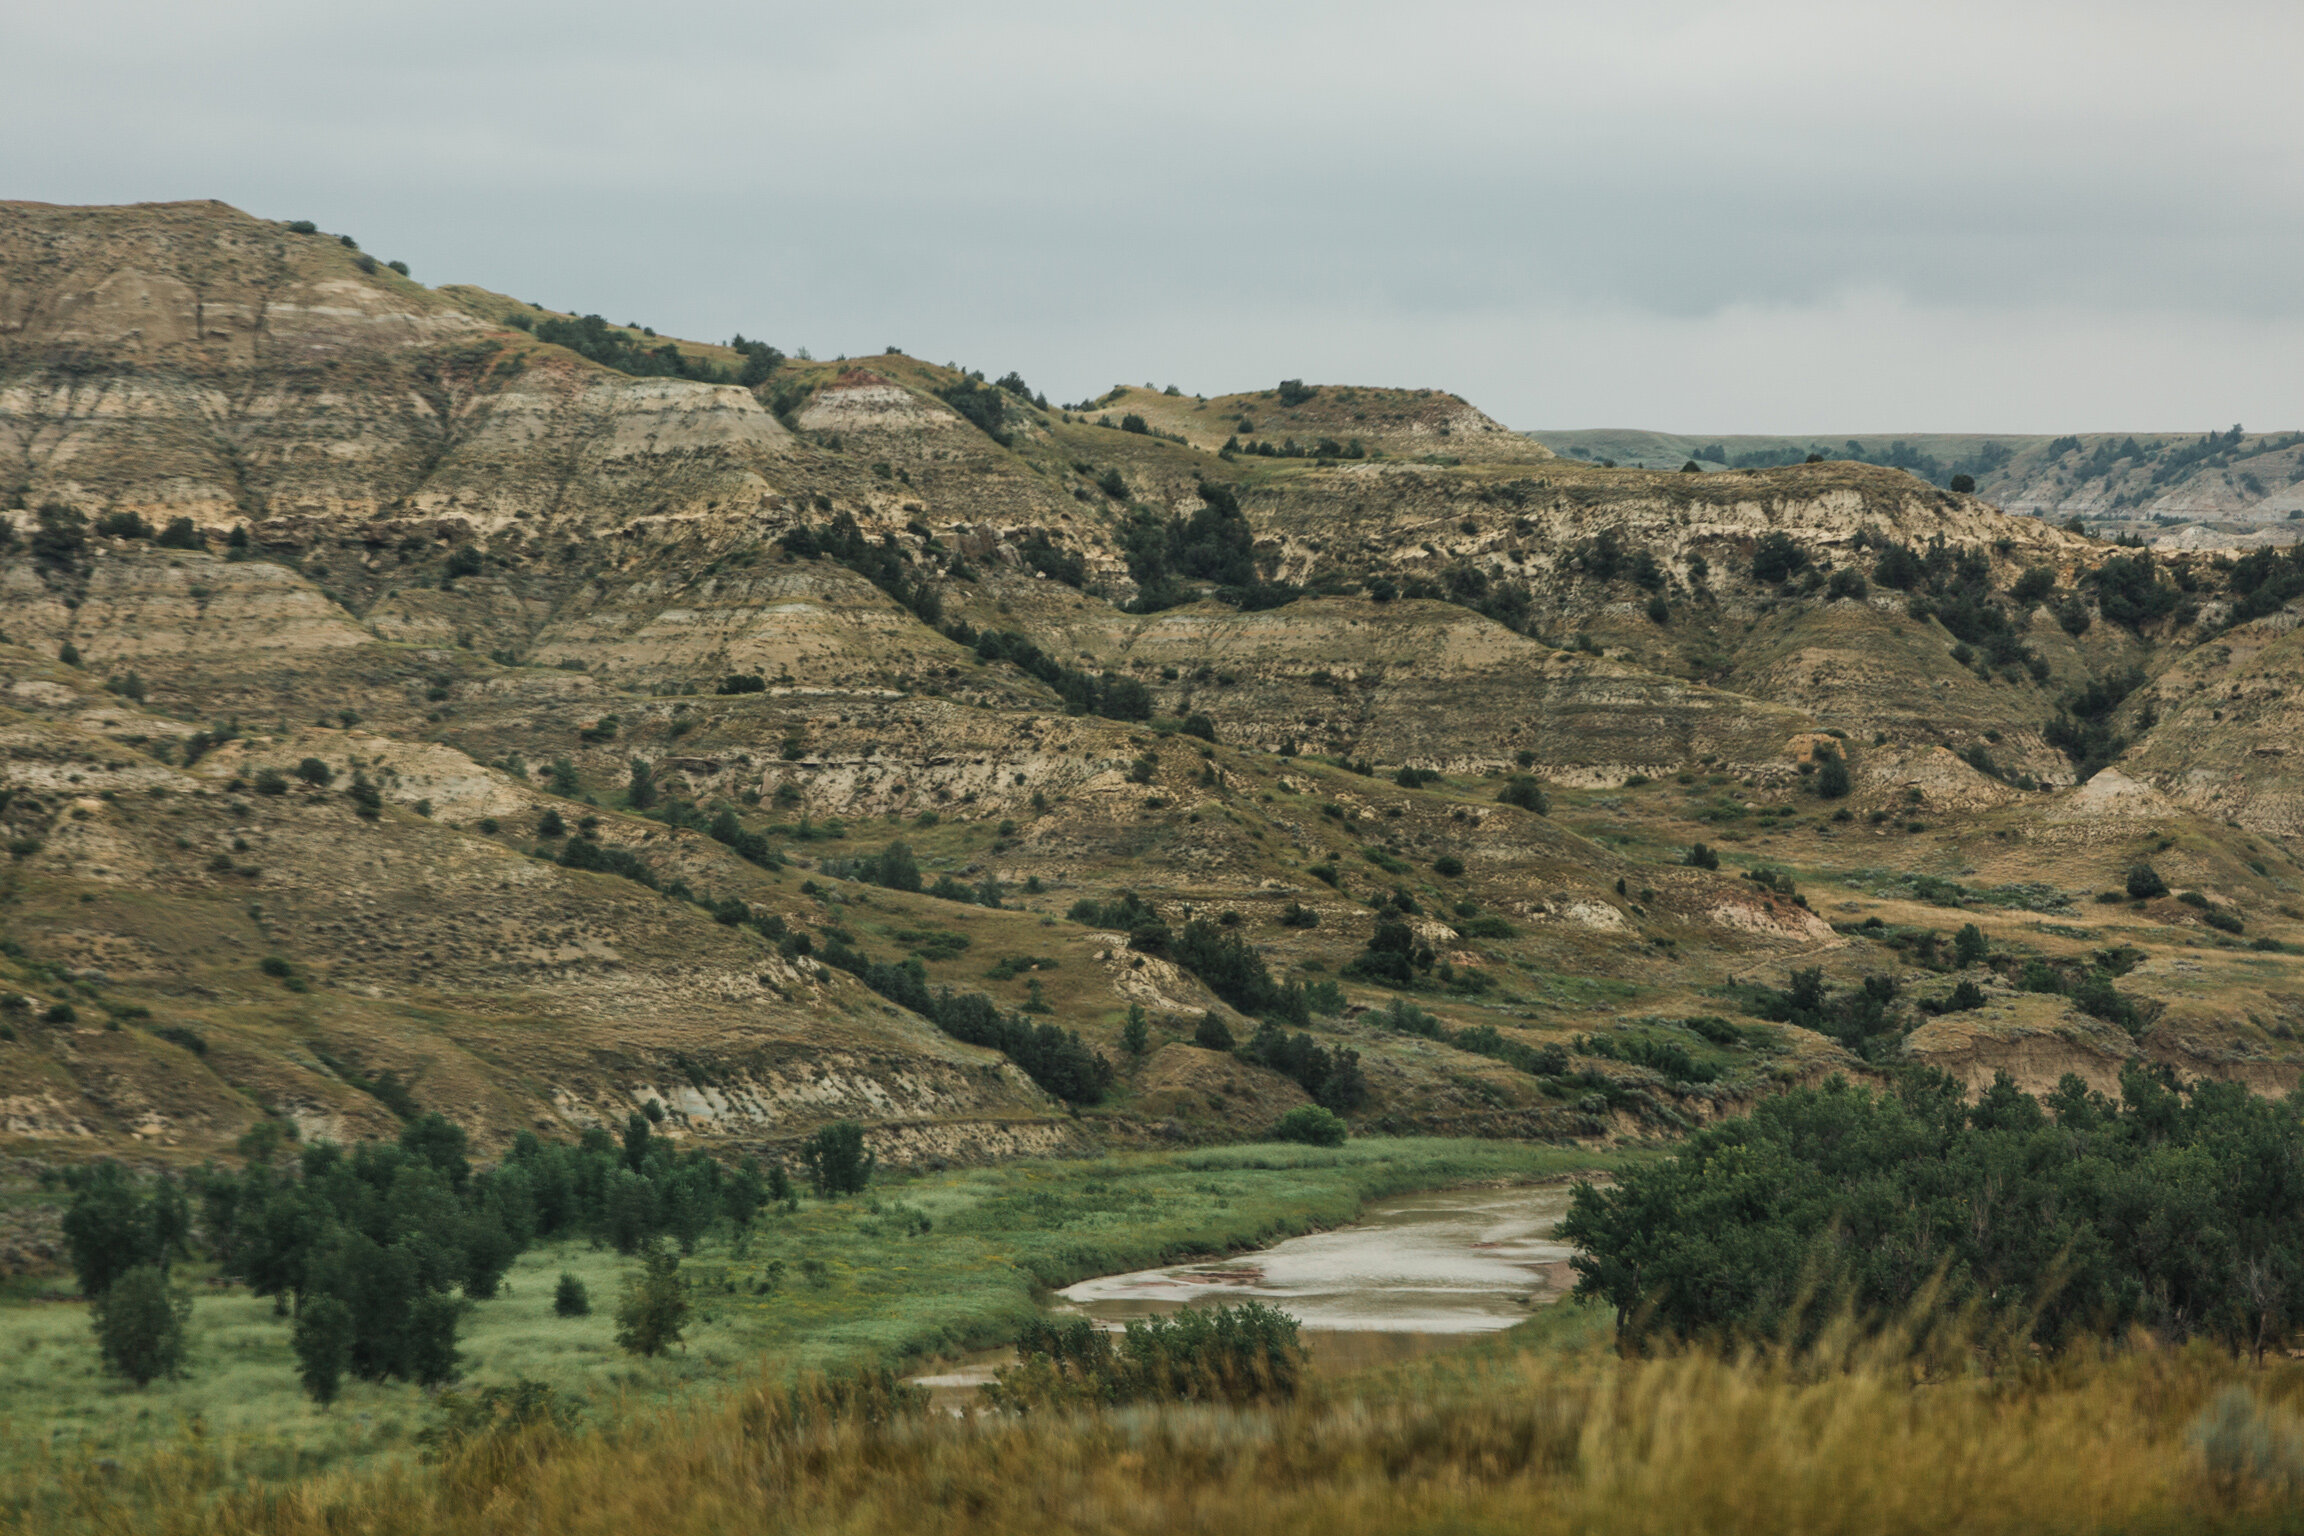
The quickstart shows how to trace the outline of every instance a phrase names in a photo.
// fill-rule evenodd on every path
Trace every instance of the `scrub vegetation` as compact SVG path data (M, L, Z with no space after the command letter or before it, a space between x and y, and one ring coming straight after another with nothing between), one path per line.
M1800 1352L1676 1350L1633 1359L1575 1341L1596 1308L1563 1307L1467 1354L1303 1390L1287 1401L1032 1411L959 1419L928 1413L885 1377L759 1381L720 1400L634 1414L609 1435L554 1416L541 1393L452 1405L459 1415L424 1466L318 1477L283 1495L237 1486L210 1445L189 1440L130 1480L79 1469L58 1490L93 1525L132 1480L157 1531L464 1535L539 1530L582 1536L748 1532L1272 1531L1611 1533L2035 1533L2286 1530L2304 1457L2297 1413L2304 1373L2289 1365L2260 1373L2214 1351L2088 1353L2042 1362L1921 1320L1884 1336L1840 1325Z
M606 1204L526 1246L501 1272L485 1301L459 1288L429 1292L454 1313L440 1380L466 1393L534 1382L596 1426L740 1383L762 1370L848 1373L902 1367L1012 1341L1037 1319L1045 1290L1085 1278L1243 1248L1350 1220L1367 1200L1439 1185L1551 1178L1620 1164L1623 1157L1505 1143L1358 1138L1341 1147L1276 1144L1001 1165L918 1177L875 1172L863 1192L773 1203L745 1225L722 1217L692 1233L638 1233L620 1253L620 1209ZM226 1282L209 1233L196 1219L172 1273L190 1305L178 1369L139 1388L105 1366L89 1309L71 1278L20 1286L0 1308L0 1399L7 1403L0 1458L0 1518L63 1519L58 1494L103 1466L160 1466L196 1447L219 1478L274 1486L325 1471L416 1461L438 1401L388 1368L345 1370L337 1394L317 1405L299 1366L297 1315L337 1296L333 1273L315 1269L308 1298L289 1285L272 1297ZM585 1147L544 1144L527 1165L587 1158ZM510 1160L465 1182L498 1189L522 1164ZM397 1147L357 1147L345 1165L383 1162ZM664 1165L663 1138L638 1139L646 1162ZM128 1186L153 1206L151 1182ZM409 1181L429 1188L431 1163Z

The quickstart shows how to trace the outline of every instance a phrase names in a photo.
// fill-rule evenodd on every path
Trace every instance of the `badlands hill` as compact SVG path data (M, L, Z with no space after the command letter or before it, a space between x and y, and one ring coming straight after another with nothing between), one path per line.
M2134 535L2174 547L2244 547L2295 542L2304 513L2304 431L2249 432L2235 426L2198 432L2090 433L2062 435L1868 434L1858 437L1697 436L1617 429L1528 433L1529 440L1568 457L1671 470L1693 460L1707 471L1801 462L1810 453L1884 464L1944 486L1966 474L1978 494L2012 513L2062 522L2081 517L2103 537Z
M1683 475L1554 456L1449 394L1300 381L1216 400L1124 387L1084 403L900 355L808 362L740 338L708 345L404 277L338 237L201 203L111 209L0 204L1 735L0 1135L42 1158L139 1145L150 1159L198 1160L270 1116L309 1136L356 1136L440 1108L495 1144L524 1127L568 1135L654 1104L675 1135L772 1151L847 1117L899 1162L1243 1135L1317 1095L1366 1126L1584 1138L1672 1131L1789 1081L1916 1060L2042 1087L2071 1070L2108 1089L2131 1057L2284 1092L2299 1064L2297 724L2285 681L2304 569L2114 547L1883 465L1834 460Z

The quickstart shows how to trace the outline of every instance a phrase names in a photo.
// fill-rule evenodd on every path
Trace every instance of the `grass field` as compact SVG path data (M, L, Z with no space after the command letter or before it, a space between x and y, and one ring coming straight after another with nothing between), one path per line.
M122 1518L123 1478L73 1473L62 1519L25 1528L451 1536L547 1531L559 1536L722 1536L730 1532L975 1533L1511 1533L1515 1536L1891 1536L2296 1531L2304 1476L2303 1368L2285 1361L2260 1369L2205 1348L2158 1349L2143 1341L2048 1361L1997 1354L1955 1326L1937 1349L1841 1337L1796 1360L1692 1350L1629 1360L1609 1350L1606 1311L1565 1302L1506 1334L1417 1364L1314 1385L1275 1407L1165 1406L957 1418L862 1413L772 1380L634 1416L611 1435L541 1429L483 1437L441 1464L316 1477L286 1492L233 1488L199 1447L154 1465L142 1510Z
M1337 1150L1272 1145L1000 1165L884 1182L868 1196L765 1217L748 1245L709 1238L685 1264L696 1311L685 1349L646 1362L615 1347L612 1307L632 1259L579 1243L544 1245L520 1257L501 1296L473 1306L461 1332L469 1384L534 1378L583 1400L590 1423L617 1421L700 1387L749 1381L759 1372L909 1364L1006 1342L1049 1287L1201 1252L1229 1250L1352 1219L1364 1201L1410 1190L1490 1180L1529 1181L1611 1164L1602 1155L1511 1143L1360 1138ZM63 1281L0 1308L0 1514L45 1510L75 1476L96 1476L132 1503L142 1464L191 1445L222 1481L271 1483L408 1456L430 1415L424 1392L403 1384L351 1383L335 1407L317 1410L297 1388L287 1319L240 1287L196 1283L189 1373L139 1392L101 1373L84 1306ZM551 1308L555 1279L565 1269L586 1283L592 1315L562 1320Z

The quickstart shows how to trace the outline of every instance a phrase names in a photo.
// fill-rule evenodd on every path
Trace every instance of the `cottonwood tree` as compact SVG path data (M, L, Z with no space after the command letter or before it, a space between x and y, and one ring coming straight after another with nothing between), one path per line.
M840 1121L819 1130L801 1147L800 1160L819 1198L859 1192L865 1188L876 1165L876 1155L865 1150L862 1127L853 1121Z

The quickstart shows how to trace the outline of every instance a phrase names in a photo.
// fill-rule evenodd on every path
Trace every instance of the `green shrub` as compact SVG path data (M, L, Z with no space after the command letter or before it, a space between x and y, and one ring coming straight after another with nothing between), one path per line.
M2229 1496L2266 1492L2291 1499L2304 1484L2304 1441L2291 1417L2270 1412L2247 1386L2227 1386L2192 1421L2186 1438L2199 1450L2210 1479Z
M205 1055L208 1047L204 1036L189 1027L178 1025L167 1025L154 1028L154 1034L198 1055Z
M1819 798L1836 799L1847 797L1852 787L1852 777L1848 765L1838 752L1825 755L1819 764L1815 778L1815 787Z
M2070 993L2074 1005L2091 1015L2122 1027L2134 1035L2141 1034L2143 1019L2133 1000L2115 988L2111 976L2100 970L2090 972Z
M1772 584L1784 581L1808 565L1810 556L1788 535L1780 530L1763 535L1756 545L1750 572L1755 580Z
M554 1312L559 1317L577 1317L590 1315L591 1307L588 1291L582 1280L572 1273L563 1271L559 1277L554 1294Z
M1516 774L1508 777L1504 786L1499 789L1496 798L1498 802L1527 810L1538 815L1549 815L1549 798L1537 779L1528 775Z
M1014 1411L1169 1400L1240 1403L1291 1398L1301 1379L1305 1359L1296 1319L1260 1302L1201 1308L1131 1322L1116 1336L1087 1320L1030 1322L1018 1342L1019 1364L1002 1369L984 1393L991 1406Z
M1972 981L1964 980L1959 982L1941 1005L1941 1012L1957 1012L1972 1011L1984 1006L1985 996L1979 987Z
M2038 605L2053 593L2056 583L2055 570L2046 566L2035 566L2025 570L2013 586L2012 595L2015 600L2028 606Z
M1292 1035L1267 1019L1236 1052L1241 1059L1287 1075L1322 1107L1341 1113L1363 1105L1369 1092L1356 1052L1344 1046L1330 1048L1319 1044L1308 1034L1300 1031Z
M2018 986L2023 992L2043 994L2061 994L2065 989L2065 978L2053 967L2041 961L2033 960L2027 962L2018 979Z
M898 841L890 844L878 854L861 861L857 873L859 878L886 888L915 894L923 889L923 879L913 852L905 842Z
M1342 1119L1324 1107L1314 1104L1299 1106L1287 1112L1274 1126L1272 1134L1274 1140L1326 1147L1342 1146L1348 1137L1348 1127Z

